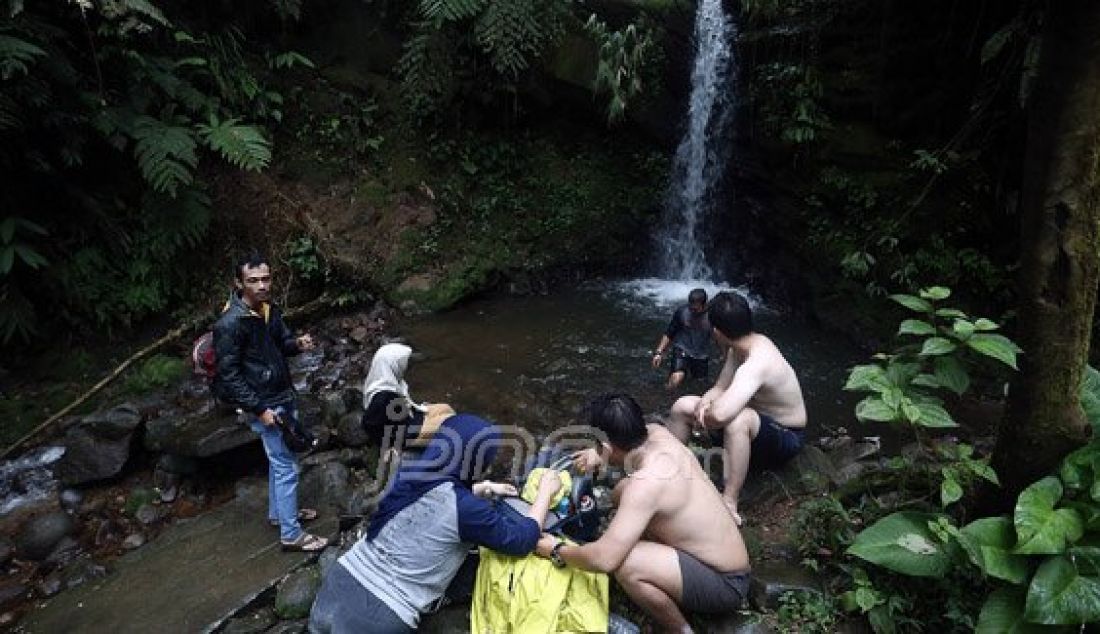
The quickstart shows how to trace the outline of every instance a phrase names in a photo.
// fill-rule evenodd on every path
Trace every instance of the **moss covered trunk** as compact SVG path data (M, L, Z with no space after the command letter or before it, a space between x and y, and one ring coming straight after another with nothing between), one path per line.
M996 464L1009 495L1056 467L1062 456L1088 439L1089 427L1080 407L1078 393L1089 345L1100 262L1100 172L1100 38L1100 4L1092 0L1068 0L1050 4L1037 85L1032 96L1021 205L1022 223L1018 340L1025 352L1017 379L1013 384L996 451Z

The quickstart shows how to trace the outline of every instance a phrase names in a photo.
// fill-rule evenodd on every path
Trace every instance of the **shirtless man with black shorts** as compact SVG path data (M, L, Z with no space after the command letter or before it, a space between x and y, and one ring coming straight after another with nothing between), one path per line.
M582 545L567 545L553 536L543 535L536 549L539 554L552 559L558 565L612 573L632 600L660 623L661 630L680 634L691 631L683 612L729 613L743 606L749 587L749 558L741 534L720 500L720 496L691 451L659 424L646 424L638 404L627 395L609 394L598 397L586 408L586 422L606 434L601 453L592 448L575 454L575 466L586 472L606 462L625 466L628 475L615 488L612 501L618 508L605 533L598 540Z
M723 500L739 526L742 521L737 508L739 494L750 466L750 456L754 466L770 468L780 466L800 451L807 415L799 382L794 371L770 338L753 331L751 310L746 300L736 292L721 292L713 298L707 309L716 342L726 350L724 365L713 387L701 396L684 396L674 403L668 428L681 441L686 442L692 429L722 431L726 461Z

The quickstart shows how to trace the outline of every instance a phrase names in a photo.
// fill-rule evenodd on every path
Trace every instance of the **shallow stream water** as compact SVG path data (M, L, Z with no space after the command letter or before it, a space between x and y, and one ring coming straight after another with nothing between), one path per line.
M668 366L656 370L650 367L651 354L676 307L684 303L694 284L651 279L621 281L597 281L546 296L508 297L474 300L448 312L408 320L402 323L401 334L416 351L407 376L414 399L451 403L456 410L477 413L501 424L522 426L539 435L575 422L578 409L590 396L607 391L625 392L635 397L647 413L666 415L678 393L700 393L711 385L719 369L719 352L713 348L709 382L685 380L684 390L672 395L664 389ZM813 438L842 427L861 435L878 433L855 422L853 411L857 396L842 390L849 368L867 357L841 337L790 319L753 299L756 329L772 338L799 375L810 418L809 433ZM711 296L721 288L704 284Z

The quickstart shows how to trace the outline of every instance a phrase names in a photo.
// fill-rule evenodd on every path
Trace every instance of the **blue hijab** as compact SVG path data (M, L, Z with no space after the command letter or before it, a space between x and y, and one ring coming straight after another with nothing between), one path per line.
M405 457L398 472L393 487L383 498L368 527L367 538L372 540L388 522L402 510L439 485L448 482L468 488L473 481L491 465L496 455L501 439L499 429L490 422L471 414L457 414L445 420L433 436L423 453L416 457Z

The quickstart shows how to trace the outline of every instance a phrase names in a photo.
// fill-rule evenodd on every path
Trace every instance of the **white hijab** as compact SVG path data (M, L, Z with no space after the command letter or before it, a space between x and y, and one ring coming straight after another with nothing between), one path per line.
M408 345L392 343L381 346L374 355L369 372L363 384L363 403L364 409L368 408L372 399L377 393L385 391L394 392L406 398L412 407L423 409L412 401L407 384L403 378L412 350Z

